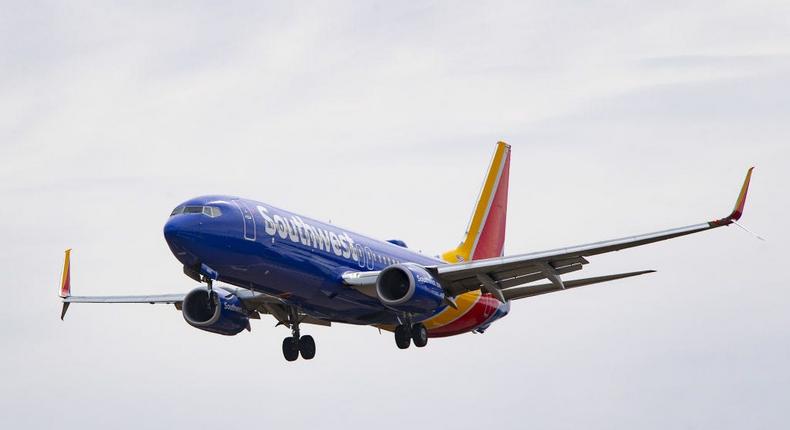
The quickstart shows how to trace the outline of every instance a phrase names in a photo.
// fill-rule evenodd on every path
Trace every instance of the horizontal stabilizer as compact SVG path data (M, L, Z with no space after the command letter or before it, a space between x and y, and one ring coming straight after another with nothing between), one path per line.
M515 287L501 290L506 300L514 300L562 290L553 283L548 283L544 284ZM631 277L656 272L652 270L641 271L587 278L567 281L564 281L564 289L568 289Z

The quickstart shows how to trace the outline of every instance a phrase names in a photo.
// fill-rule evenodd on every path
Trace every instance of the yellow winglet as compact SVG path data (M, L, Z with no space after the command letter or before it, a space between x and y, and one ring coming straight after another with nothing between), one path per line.
M746 201L749 186L751 177L754 167L750 167L748 171L743 184L737 200L736 201L733 211L728 218L735 221L739 220L743 213Z
M60 290L60 297L65 298L70 296L70 255L71 249L65 249L65 257L61 283Z
M64 266L63 270L59 296L64 299L68 298L71 294L70 293L70 255L71 249L66 249L65 252ZM70 303L64 300L62 305L61 316L61 320L63 320L70 304Z
M743 214L751 178L754 167L750 167L748 170L741 189L732 212L725 218L710 222L711 225L718 226L728 225L740 219Z

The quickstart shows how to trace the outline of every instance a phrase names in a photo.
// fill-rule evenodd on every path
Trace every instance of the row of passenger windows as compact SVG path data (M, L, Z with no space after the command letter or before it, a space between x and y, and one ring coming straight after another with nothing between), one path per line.
M397 264L401 263L401 260L377 253L367 248L363 248L360 244L355 244L355 253L361 256L359 259L355 258L361 267L367 267L372 270L376 264L388 266L393 264Z
M400 261L396 259L391 258L387 256L373 253L374 256L376 260L377 261L386 265L398 264Z
M382 264L387 266L400 263L400 260L376 253L367 248L363 248L357 244L357 252L362 254L362 258L358 259L359 263L363 268L366 264L370 269L375 264ZM181 214L202 214L213 218L218 217L222 214L221 210L217 207L211 206L187 205L182 205L177 207L172 211L170 216Z

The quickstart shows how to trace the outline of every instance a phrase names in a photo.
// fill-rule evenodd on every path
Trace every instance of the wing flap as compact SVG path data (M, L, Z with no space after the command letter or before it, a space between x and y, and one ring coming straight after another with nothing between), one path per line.
M545 284L508 288L501 291L506 300L515 300L563 290L552 283ZM564 289L568 289L573 288L616 280L656 272L653 270L646 270L644 271L632 272L610 275L580 279L568 281L564 282Z

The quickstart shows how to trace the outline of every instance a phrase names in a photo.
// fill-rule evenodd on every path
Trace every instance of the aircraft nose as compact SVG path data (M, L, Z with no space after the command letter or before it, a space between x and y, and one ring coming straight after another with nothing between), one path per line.
M224 239L237 227L231 222L235 221L234 217L226 216L233 213L226 202L217 200L215 196L196 198L183 203L175 208L165 223L163 230L165 239L172 253L185 265L192 265L216 257L216 248L226 246Z
M195 237L198 233L200 223L194 217L188 216L176 215L169 218L164 227L164 235L167 242L172 246L183 247L185 241L187 241Z
M165 224L164 227L164 235L167 242L170 243L176 238L180 230L180 227L176 219L178 217L171 216Z
M170 217L164 226L163 232L168 246L175 257L185 265L195 265L198 259L194 252L195 244L199 239L200 231L199 233L200 224L194 217L188 216L176 215Z

